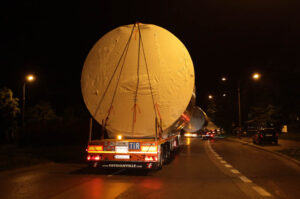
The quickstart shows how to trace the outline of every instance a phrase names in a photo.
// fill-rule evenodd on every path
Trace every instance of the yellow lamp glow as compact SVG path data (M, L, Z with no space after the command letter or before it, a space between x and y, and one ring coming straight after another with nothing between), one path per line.
M252 77L253 77L253 79L257 80L262 76L258 73L254 73Z
M122 140L122 135L118 135L117 138L118 140Z
M32 75L27 75L26 78L27 81L30 82L34 81L35 79L36 78Z

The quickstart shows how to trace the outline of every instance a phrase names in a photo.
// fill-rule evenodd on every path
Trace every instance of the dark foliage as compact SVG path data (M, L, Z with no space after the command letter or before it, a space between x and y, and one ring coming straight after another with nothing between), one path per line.
M0 141L3 142L10 142L15 140L17 136L17 117L20 112L18 100L18 98L14 98L12 90L7 88L4 88L0 89Z

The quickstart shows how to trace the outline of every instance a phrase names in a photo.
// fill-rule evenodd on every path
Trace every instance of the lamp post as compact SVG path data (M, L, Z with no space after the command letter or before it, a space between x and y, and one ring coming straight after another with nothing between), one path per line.
M26 93L26 82L31 82L35 80L35 76L34 76L31 74L30 74L26 76L25 79L23 86L22 101L22 126L24 126L25 113L25 109Z
M238 80L237 85L238 101L238 127L241 128L242 124L242 120L241 105L241 90L240 92L241 88L240 83L242 81ZM261 76L261 74L256 72L257 73L253 73L252 76L252 78L255 80L259 80ZM222 77L221 79L223 82L227 81L227 78L226 77Z
M241 105L240 90L240 80L238 80L238 89L237 87L238 95L238 122L240 128L241 126L241 122L242 124L241 119L242 121L241 116Z

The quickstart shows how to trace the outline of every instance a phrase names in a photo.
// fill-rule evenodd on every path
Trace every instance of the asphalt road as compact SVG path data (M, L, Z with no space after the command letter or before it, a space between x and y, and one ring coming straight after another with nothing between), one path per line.
M212 141L204 141L197 138L185 139L185 145L180 153L176 155L173 161L165 166L162 170L149 172L128 170L124 169L109 171L104 171L100 169L89 170L85 165L75 164L59 164L53 163L22 169L8 171L0 173L0 199L83 199L83 198L94 199L119 198L117 199L164 198L220 198L224 199L228 198L232 199L251 198L300 198L300 167L294 163L268 152L257 149L238 143L223 139Z

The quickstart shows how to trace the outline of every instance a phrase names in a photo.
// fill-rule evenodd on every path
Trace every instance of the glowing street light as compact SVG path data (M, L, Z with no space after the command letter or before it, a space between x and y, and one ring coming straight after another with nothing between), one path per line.
M241 127L242 120L241 115L241 101L240 97L241 99L240 92L240 81L238 81L238 106L239 122L239 127ZM261 76L261 74L259 73L253 73L252 78L255 80L259 80Z
M209 99L213 99L213 96L211 95L208 96Z
M23 86L23 90L22 103L22 125L24 125L25 111L25 106L26 96L25 98L26 94L26 82L33 82L35 80L35 76L31 74L30 74L26 76L25 79Z
M240 86L241 88L240 83L242 81L238 80L237 85L238 101L238 124L240 128L242 124L241 104L241 91ZM256 72L252 74L252 78L255 80L259 80L261 78L261 74ZM222 82L226 82L227 80L227 79L224 75L221 79ZM225 97L228 95L225 93L223 93L222 96ZM210 95L209 98L210 99L214 98Z
M30 74L31 75L27 75L26 78L27 83L28 82L31 82L35 80L35 77L34 76Z
M260 79L261 75L262 74L256 73L255 72L252 76L253 79L256 80Z

